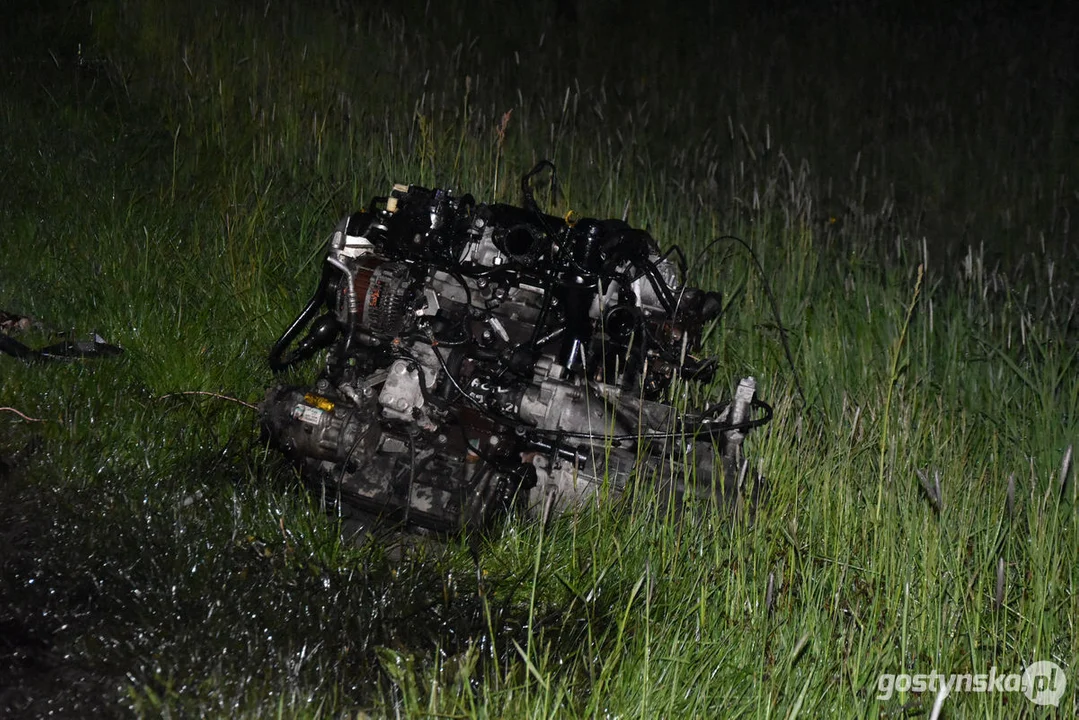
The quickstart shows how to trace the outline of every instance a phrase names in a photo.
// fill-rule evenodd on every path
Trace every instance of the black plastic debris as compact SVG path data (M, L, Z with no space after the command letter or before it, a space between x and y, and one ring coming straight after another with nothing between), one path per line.
M31 318L0 310L0 354L6 354L27 362L38 362L43 361L93 359L119 356L124 351L120 347L109 343L97 333L93 333L88 340L64 340L36 349L16 340L12 335L29 330L38 324Z

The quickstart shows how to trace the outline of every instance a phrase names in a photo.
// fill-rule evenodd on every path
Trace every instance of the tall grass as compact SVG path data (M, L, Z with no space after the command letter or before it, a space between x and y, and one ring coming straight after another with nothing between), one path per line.
M1019 672L1033 660L1054 659L1069 675L1060 713L1076 710L1078 547L1075 474L1062 475L1062 456L1079 438L1075 249L1075 108L1060 101L1073 57L1052 42L1069 31L1036 18L1018 26L979 17L895 16L883 7L834 13L634 8L636 24L614 3L581 4L576 25L557 21L539 5L511 24L495 3L477 2L466 12L437 4L243 3L228 5L158 1L45 6L6 30L0 109L0 154L0 307L33 315L55 331L98 332L127 350L119 361L27 367L0 357L0 403L45 422L0 413L0 708L10 714L133 712L141 715L740 716L900 715L930 712L930 693L877 698L880 673ZM518 175L542 157L556 161L564 182L558 211L628 219L693 256L714 237L732 231L754 244L766 277L734 246L721 245L695 264L701 286L722 290L734 304L707 344L723 365L714 398L742 375L755 374L777 418L748 442L771 491L751 520L704 511L691 522L670 522L644 497L539 524L513 519L474 549L464 540L397 554L381 543L350 544L283 462L259 443L256 417L244 407L184 391L215 391L254 401L271 382L264 353L312 290L322 241L338 218L397 181L454 187L484 200L516 201ZM1019 694L955 694L944 705L954 716L1010 717L1043 713ZM774 288L810 406L798 401L763 283Z

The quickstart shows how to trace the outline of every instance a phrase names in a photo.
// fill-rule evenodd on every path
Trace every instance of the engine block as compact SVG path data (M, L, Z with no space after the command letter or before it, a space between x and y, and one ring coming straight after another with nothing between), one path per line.
M268 438L299 464L308 479L328 489L351 509L437 532L483 527L507 511L560 511L637 488L655 488L663 502L733 501L747 472L742 446L747 432L769 420L772 410L757 398L754 378L742 378L732 400L696 410L676 401L679 383L712 381L717 363L697 357L703 329L720 318L721 295L684 285L685 262L677 247L663 255L651 235L622 221L552 216L535 205L528 182L546 163L523 178L524 206L480 203L447 190L400 185L341 222L331 236L319 286L304 310L270 350L270 366L281 372L327 349L324 368L312 386L280 384L269 389L260 409Z

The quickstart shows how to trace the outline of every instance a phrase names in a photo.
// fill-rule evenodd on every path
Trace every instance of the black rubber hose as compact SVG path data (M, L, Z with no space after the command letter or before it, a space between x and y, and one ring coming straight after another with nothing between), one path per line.
M318 285L303 311L296 318L274 344L268 356L268 364L273 372L277 373L285 370L295 361L295 357L281 358L295 340L297 335L308 325L317 313L324 299L325 293L330 281L331 269L330 264L324 264L322 274Z

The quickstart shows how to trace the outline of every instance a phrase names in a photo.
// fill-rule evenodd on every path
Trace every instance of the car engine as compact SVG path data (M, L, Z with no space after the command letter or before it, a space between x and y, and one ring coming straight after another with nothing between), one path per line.
M268 363L279 373L325 351L325 365L313 385L279 384L269 389L259 409L268 439L300 465L303 476L350 510L439 533L484 527L509 511L546 515L630 492L654 491L660 503L680 509L691 500L731 504L744 484L748 467L742 448L746 433L770 420L771 408L757 398L754 378L742 378L731 400L693 409L687 401L689 385L712 382L717 362L697 356L703 331L721 317L721 294L685 286L685 259L677 245L663 255L652 236L621 221L554 216L541 211L533 197L531 178L554 166L545 161L522 178L523 206L477 203L471 195L395 184L389 196L374 198L365 210L345 218L331 235L318 287L308 304L271 349Z

